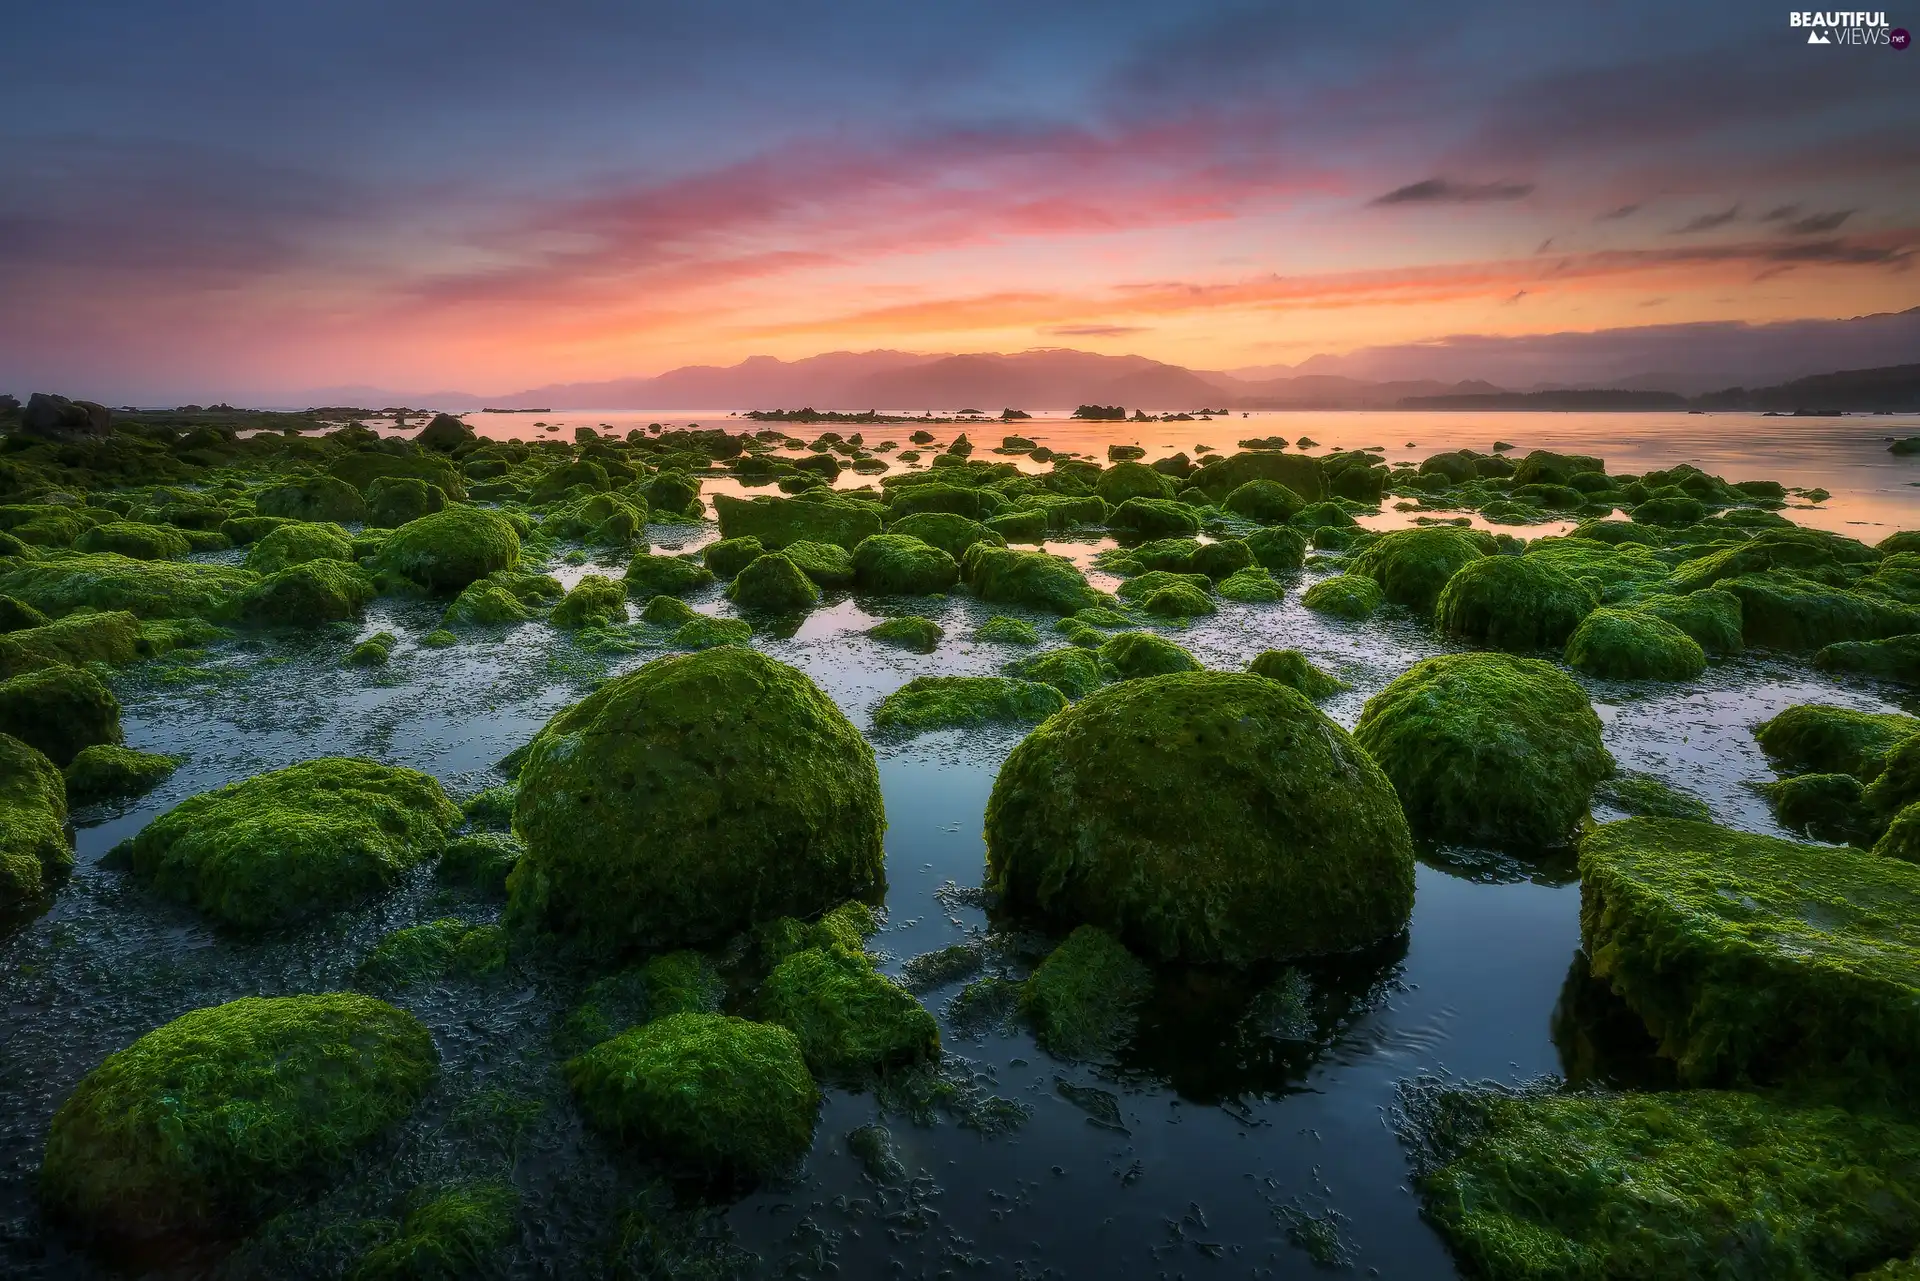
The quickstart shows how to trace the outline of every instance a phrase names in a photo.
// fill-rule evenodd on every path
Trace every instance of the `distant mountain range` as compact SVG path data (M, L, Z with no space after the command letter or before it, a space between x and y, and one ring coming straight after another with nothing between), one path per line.
M830 353L790 362L762 355L729 367L687 366L657 376L543 386L493 397L457 391L411 392L364 386L316 388L304 398L307 405L409 406L469 412L482 407L563 411L634 409L711 411L811 407L823 410L1045 409L1096 403L1160 412L1202 409L1379 409L1405 406L1480 408L1505 394L1561 391L1665 392L1674 399L1621 397L1619 405L1645 407L1732 388L1775 388L1790 380L1834 371L1903 366L1920 354L1920 307L1899 313L1763 325L1693 324L1504 338L1471 335L1310 359L1298 365L1199 371L1134 355L1116 357L1054 347L1011 354L927 354L888 350Z

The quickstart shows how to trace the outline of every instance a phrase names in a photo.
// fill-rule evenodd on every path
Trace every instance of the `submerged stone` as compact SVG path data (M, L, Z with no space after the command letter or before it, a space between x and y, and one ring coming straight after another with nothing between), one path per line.
M1613 771L1613 760L1602 743L1600 722L1583 690L1556 667L1539 660L1490 653L1445 655L1418 662L1365 704L1354 737L1389 776L1414 830L1431 837L1522 849L1564 846L1585 814L1594 785Z
M574 939L591 953L609 957L630 949L656 950L717 941L772 916L811 915L881 882L884 817L873 751L837 707L803 674L750 649L726 647L652 661L554 716L528 746L513 823L529 849L509 884L513 913Z
M1675 818L1706 822L1712 817L1709 807L1697 797L1650 775L1634 773L1618 773L1596 786L1595 799L1605 801L1635 817Z
M1093 925L1080 925L1047 956L1021 988L1021 1004L1042 1046L1055 1056L1071 1060L1095 1059L1111 1054L1132 1039L1140 1007L1152 990L1152 971L1107 932Z
M354 971L357 985L375 989L391 989L454 977L481 977L504 970L507 959L507 938L499 925L478 925L456 918L444 918L387 933Z
M1684 1085L1841 1082L1851 1100L1909 1101L1920 1086L1920 1061L1910 1052L1920 1034L1920 866L1844 848L1806 845L1678 820L1636 819L1600 826L1581 843L1582 939L1594 973L1637 1013Z
M811 1147L818 1095L796 1037L784 1027L714 1014L685 1013L643 1024L599 1045L566 1064L566 1077L590 1123L618 1138L639 1141L653 1151L706 1175L771 1176L792 1167Z
M989 884L1008 906L1062 925L1096 924L1149 956L1231 962L1346 950L1402 929L1412 902L1412 851L1404 820L1386 777L1345 733L1295 690L1258 676L1207 672L1122 682L1093 692L1034 731L1010 754L996 781L986 816Z
M1420 1180L1426 1215L1473 1274L1503 1281L1680 1281L1707 1276L1841 1280L1910 1247L1920 1206L1913 1183L1920 1168L1920 1129L1830 1108L1801 1108L1745 1093L1702 1091L1606 1095L1586 1093L1511 1095L1484 1090L1441 1094L1426 1119L1443 1161Z
M41 1197L54 1215L111 1240L132 1242L213 1237L245 1226L288 1200L411 1112L426 1093L438 1067L429 1031L409 1014L368 996L335 994L242 999L182 1015L110 1056L83 1079L53 1117L40 1174Z
M112 853L163 895L193 904L222 923L242 929L262 929L294 923L395 888L409 869L436 856L461 815L431 776L358 758L331 757L309 761L259 775L189 798L157 818Z

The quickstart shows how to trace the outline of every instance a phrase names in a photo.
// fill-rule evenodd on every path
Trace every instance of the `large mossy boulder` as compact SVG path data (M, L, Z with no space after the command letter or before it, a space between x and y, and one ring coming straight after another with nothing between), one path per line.
M744 499L716 493L712 501L723 538L757 537L766 550L781 550L794 541L829 542L852 551L864 538L882 532L881 508L873 504L824 495L789 498L757 497Z
M701 562L680 556L660 555L642 552L631 559L624 576L625 589L633 596L650 599L657 596L680 596L712 583L715 575Z
M329 622L349 620L358 616L377 591L374 581L356 565L334 560L310 560L269 575L243 597L239 614L245 621L264 626L310 627Z
M1832 1108L1804 1108L1742 1092L1696 1091L1639 1094L1459 1092L1445 1092L1424 1106L1422 1119L1435 1164L1419 1179L1427 1216L1472 1275L1505 1281L1688 1281L1703 1277L1843 1281L1888 1258L1911 1251L1920 1218L1920 1128Z
M0 735L9 735L44 753L55 765L64 768L85 748L97 744L117 744L122 738L120 702L90 669L51 665L0 682Z
M979 598L988 602L1021 605L1064 615L1102 603L1101 595L1088 585L1082 572L1069 560L1042 552L1025 552L978 543L968 549L961 562L961 577Z
M1391 780L1415 832L1434 838L1521 849L1565 846L1586 814L1593 787L1613 770L1613 761L1602 742L1600 721L1580 686L1549 663L1499 653L1442 655L1415 664L1367 702L1353 735Z
M1328 484L1321 462L1307 455L1261 450L1250 450L1211 460L1194 471L1185 481L1187 485L1201 490L1216 503L1224 501L1229 494L1250 481L1265 480L1284 486L1306 502L1318 502L1328 496ZM1378 499L1378 491L1375 487L1372 497Z
M459 504L412 521L396 529L380 548L377 561L379 569L396 575L427 591L451 594L492 573L515 566L520 556L520 539L512 524L496 512Z
M1116 463L1100 473L1095 485L1094 493L1107 504L1117 507L1136 499L1173 499L1175 490L1172 480L1149 466L1137 461L1125 460Z
M428 1030L409 1014L365 995L335 994L242 999L182 1015L110 1056L83 1079L53 1116L40 1175L42 1200L54 1216L108 1241L132 1245L212 1238L241 1229L299 1195L411 1112L427 1092L437 1070L437 1055Z
M434 454L406 453L366 450L347 454L335 460L328 469L330 475L346 482L364 495L369 494L378 479L386 477L400 477L417 479L438 488L450 501L461 502L467 497L459 473L448 459Z
M1717 586L1740 600L1744 640L1747 645L1797 652L1817 650L1832 644L1873 640L1920 631L1920 609L1878 595L1831 586L1788 571L1776 571L1722 579Z
M759 557L739 572L726 589L726 595L741 608L775 613L805 610L819 602L820 588L783 552L770 552Z
M8 909L47 893L55 880L71 868L74 856L65 833L68 805L62 772L44 753L13 736L0 732L0 909Z
M82 666L96 662L114 665L130 662L155 648L133 615L124 611L70 613L59 620L0 634L0 680L22 673L56 665Z
M1412 843L1390 783L1362 750L1297 691L1259 676L1221 673L1190 673L1124 682L1097 690L1041 725L1011 752L996 781L986 813L989 883L1008 906L1062 926L1096 924L1146 956L1232 963L1347 950L1402 929L1412 904Z
M1248 670L1253 674L1290 686L1312 700L1318 702L1351 688L1348 683L1324 671L1297 649L1264 651L1251 660Z
M1889 637L1883 640L1832 643L1820 649L1813 657L1814 666L1825 671L1868 676L1909 686L1920 685L1920 633ZM4 647L4 638L0 638L0 647Z
M182 559L194 548L187 536L179 530L168 526L128 521L110 521L91 527L74 540L74 549L83 552L111 552L141 560Z
M188 902L222 923L253 931L295 923L395 888L410 869L439 855L448 833L462 821L459 811L431 776L358 758L329 757L292 765L194 796L155 819L111 854L165 896Z
M1201 520L1197 510L1184 503L1169 499L1130 498L1119 504L1108 519L1109 527L1118 534L1135 539L1156 539L1189 535L1199 531Z
M1116 680L1132 680L1179 673L1202 671L1203 665L1187 649L1165 638L1149 632L1125 631L1100 641L1096 651L1103 675Z
M1680 628L1654 615L1634 609L1598 609L1585 618L1567 643L1564 660L1575 669L1604 679L1678 681L1693 679L1706 669L1704 649Z
M795 1165L811 1146L819 1096L795 1035L785 1027L715 1014L681 1013L645 1023L597 1046L566 1064L566 1077L590 1123L617 1138L633 1140L702 1177L761 1177L782 1173Z
M366 501L359 489L344 480L328 475L314 475L297 478L264 490L256 498L255 506L259 515L303 522L355 523L365 521L368 515Z
M570 630L591 627L604 627L624 622L627 618L627 593L623 583L598 574L587 574L581 578L552 611L549 621L556 627Z
M1274 481L1255 479L1242 484L1226 495L1222 502L1223 509L1245 519L1264 524L1285 524L1303 511L1306 505L1299 495L1284 485Z
M1903 740L1920 732L1920 719L1897 713L1875 713L1822 704L1798 704L1785 709L1754 729L1755 737L1771 761L1780 769L1799 772L1846 773L1871 783L1877 777L1890 750Z
M1372 578L1356 574L1338 574L1316 582L1303 593L1301 605L1312 611L1351 621L1367 619L1383 603L1384 597L1380 584Z
M1638 1014L1683 1085L1829 1086L1845 1099L1909 1106L1920 1084L1920 936L1920 865L1845 848L1800 844L1682 820L1633 819L1598 827L1581 843L1582 939L1593 972Z
M1450 526L1401 529L1384 535L1357 555L1349 572L1378 582L1386 600L1418 613L1430 613L1449 580L1462 567L1491 553L1494 540L1484 532Z
M143 561L105 552L101 553L47 555L30 561L0 562L0 592L14 597L56 619L78 610L125 611L142 618L200 618L219 620L232 618L244 593L260 580L256 574L242 568L201 562Z
M1436 602L1435 621L1443 633L1464 641L1510 651L1559 649L1599 603L1593 589L1537 557L1502 555L1468 560L1446 583Z
M333 524L309 522L289 522L274 527L251 544L245 560L245 568L265 576L307 561L326 559L351 563L354 559L352 538L342 527Z
M955 513L945 512L921 512L893 520L889 525L888 532L917 538L945 552L957 561L975 542L1004 547L1006 540L1001 534L979 522Z
M378 527L396 528L409 522L445 509L448 498L438 486L414 477L381 476L371 481L366 491L368 511L367 524Z
M804 674L752 650L731 647L654 660L551 718L526 751L513 823L529 849L510 881L512 912L572 938L597 956L714 943L771 916L810 916L882 882L884 813L873 752L847 718Z
M937 547L905 533L875 534L861 541L853 550L853 569L856 588L865 593L903 595L929 595L946 592L959 579L960 567L949 554Z
M77 806L103 800L143 795L172 775L182 762L182 757L140 751L115 744L96 744L82 749L64 771L68 803Z

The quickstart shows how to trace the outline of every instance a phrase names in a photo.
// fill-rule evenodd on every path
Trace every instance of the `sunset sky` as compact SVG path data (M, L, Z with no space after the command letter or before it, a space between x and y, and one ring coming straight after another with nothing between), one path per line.
M776 3L103 3L83 0L13 10L0 93L0 389L55 390L112 401L269 400L341 383L484 392L831 350L1010 351L1057 345L1225 370L1454 334L1523 334L1695 321L1848 316L1920 305L1920 52L1806 43L1784 6L1702 3L1482 4ZM1888 19L1920 28L1920 6Z

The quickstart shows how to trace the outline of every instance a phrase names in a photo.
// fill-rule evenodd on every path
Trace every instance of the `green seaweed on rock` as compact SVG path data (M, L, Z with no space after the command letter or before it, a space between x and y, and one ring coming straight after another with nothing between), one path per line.
M73 853L66 836L68 802L63 777L58 767L39 750L0 731L0 908L10 908L43 895L73 865Z
M889 619L867 630L866 635L882 642L923 653L932 652L944 636L944 630L934 620L918 615L909 615Z
M37 669L0 682L0 735L9 735L35 748L62 768L73 762L82 749L99 744L118 744L122 737L120 702L89 669L56 666Z
M1152 990L1152 971L1107 932L1093 925L1080 925L1042 961L1021 989L1021 1008L1033 1024L1039 1044L1057 1057L1073 1060L1101 1058L1121 1048L1132 1037L1141 1007Z
M874 727L882 732L916 734L944 728L969 727L992 723L1036 724L1067 705L1063 693L1049 685L1001 676L918 676L885 697L875 710Z
M1920 719L1895 713L1872 713L1821 704L1799 704L1787 708L1754 729L1755 736L1763 750L1776 767L1797 772L1845 773L1870 783L1878 775L1888 751L1904 739L1920 732Z
M1594 609L1579 625L1566 645L1565 662L1578 670L1606 679L1679 681L1693 679L1706 669L1704 649L1688 634L1658 616L1635 609Z
M77 806L102 800L143 795L172 775L183 761L179 756L143 752L113 744L95 744L81 749L66 767L64 773L68 803Z

